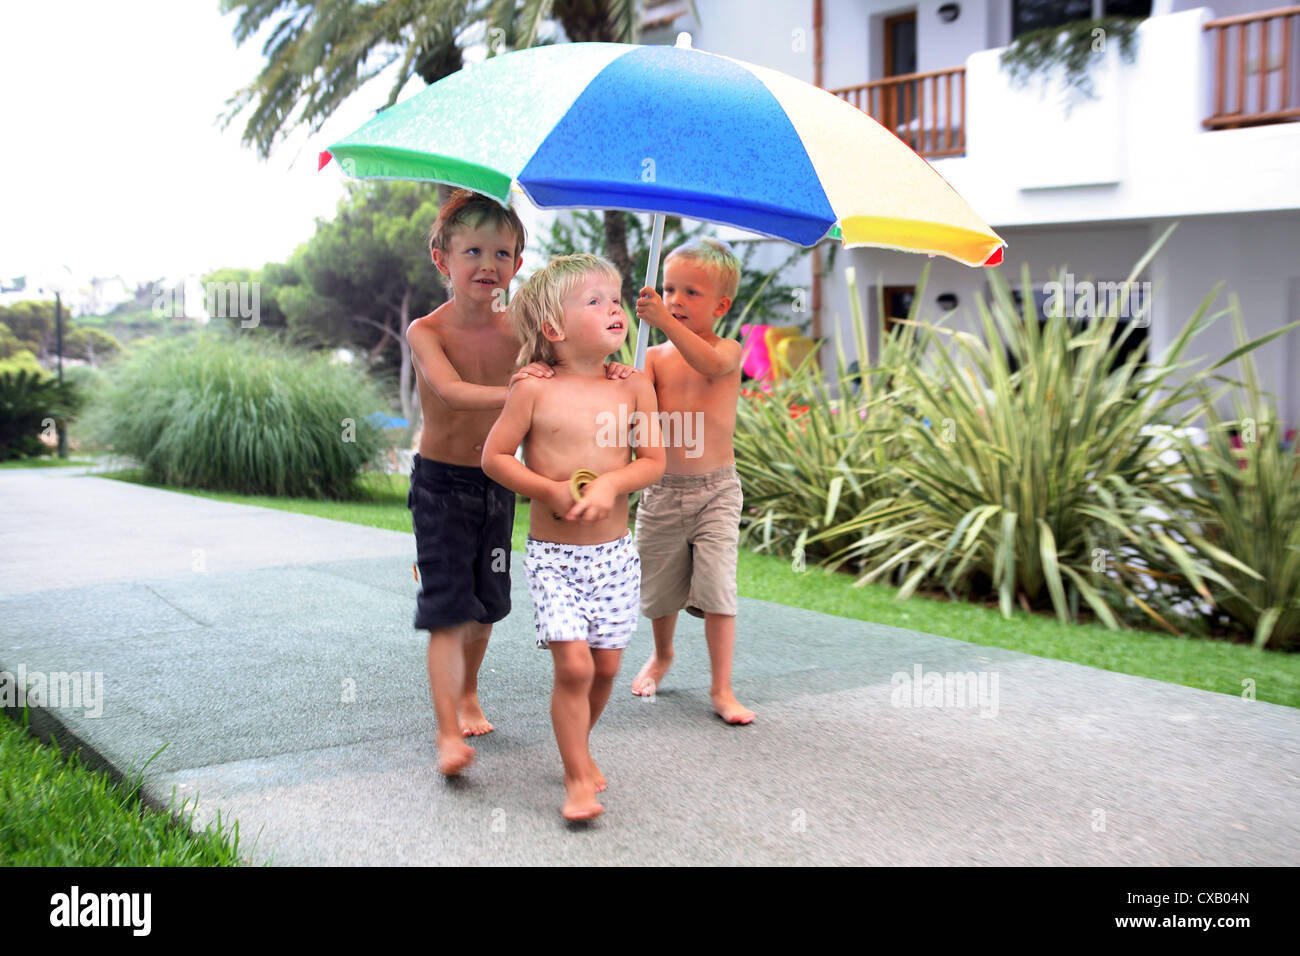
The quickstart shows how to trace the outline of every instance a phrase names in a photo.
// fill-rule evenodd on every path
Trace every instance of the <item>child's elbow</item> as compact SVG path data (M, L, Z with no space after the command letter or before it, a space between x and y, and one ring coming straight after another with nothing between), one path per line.
M450 384L440 387L435 384L433 390L441 402L449 409L455 411L465 411L470 409L465 404L460 393L454 385Z
M648 464L647 469L651 484L656 483L662 478L666 470L666 455L662 447L658 447L651 450L651 453L644 456Z

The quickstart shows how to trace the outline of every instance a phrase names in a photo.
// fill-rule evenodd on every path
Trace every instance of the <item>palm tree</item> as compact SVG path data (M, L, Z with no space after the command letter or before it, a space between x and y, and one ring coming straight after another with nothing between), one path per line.
M640 0L376 0L364 3L344 0L221 0L221 13L239 12L233 35L240 46L270 23L271 29L262 49L267 61L254 81L231 97L222 118L227 125L242 111L251 108L241 140L266 159L290 130L305 125L314 133L343 101L384 70L397 63L397 72L384 107L393 105L404 86L416 75L430 84L462 68L464 62L456 39L472 26L483 25L489 38L488 55L542 43L542 27L547 20L558 20L570 41L637 42ZM624 296L635 300L631 260L626 247L626 214L608 210L605 215L606 252L624 276Z

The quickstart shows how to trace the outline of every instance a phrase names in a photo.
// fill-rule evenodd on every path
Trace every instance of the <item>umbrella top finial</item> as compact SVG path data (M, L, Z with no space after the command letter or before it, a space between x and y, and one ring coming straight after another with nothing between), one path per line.
M680 32L676 39L675 47L683 49L692 49L691 35L687 32Z

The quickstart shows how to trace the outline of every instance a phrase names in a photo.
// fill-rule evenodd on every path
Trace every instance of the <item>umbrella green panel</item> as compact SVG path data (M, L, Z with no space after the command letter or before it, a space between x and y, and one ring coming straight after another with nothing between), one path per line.
M328 150L348 175L358 178L422 180L466 187L508 203L511 184L540 144L596 74L615 59L636 48L625 44L588 43L556 45L522 50L461 70L386 110Z

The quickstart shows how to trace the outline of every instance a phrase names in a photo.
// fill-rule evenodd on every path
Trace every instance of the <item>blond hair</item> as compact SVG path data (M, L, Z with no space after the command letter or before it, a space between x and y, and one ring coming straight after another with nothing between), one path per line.
M692 240L672 250L665 259L665 264L675 258L687 259L701 266L713 277L722 295L733 300L737 292L741 276L741 261L727 243L717 239L704 237Z
M516 363L521 367L539 361L552 365L557 361L553 345L544 335L543 328L548 322L558 333L563 331L563 302L583 280L594 273L621 286L621 275L613 264L604 258L588 254L576 254L552 258L546 266L533 274L513 296L509 308L509 317L512 329L522 344Z

